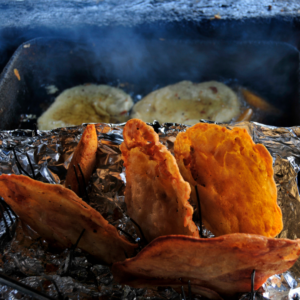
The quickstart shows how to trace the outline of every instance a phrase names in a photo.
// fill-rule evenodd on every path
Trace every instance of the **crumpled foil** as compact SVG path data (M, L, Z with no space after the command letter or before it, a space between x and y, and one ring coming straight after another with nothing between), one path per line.
M6 232L3 217L0 223L0 271L52 297L66 296L70 299L130 299L181 299L181 295L169 288L147 289L135 289L115 283L109 267L92 263L90 257L79 249L75 250L74 259L68 273L66 269L70 255L70 249L61 250L53 249L49 250L50 246L26 225L13 219L15 230L14 238L7 240ZM7 131L0 131L0 174L20 174L25 172L31 176L33 171L37 180L54 184L63 184L74 150L80 139L86 125L76 127L55 129L50 131L17 130ZM248 122L242 122L234 124L224 124L227 128L238 127L245 128L253 138L254 142L264 144L271 154L274 162L275 179L278 192L278 202L283 214L284 228L278 237L293 239L300 238L300 198L298 189L297 178L300 166L300 127L283 128ZM120 230L120 234L128 233L135 242L140 240L139 233L126 215L126 206L124 202L124 192L126 179L119 147L123 140L122 131L125 124L97 124L98 146L96 169L92 176L88 189L91 206L97 210L112 224ZM293 268L284 274L278 274L270 277L257 294L255 299L296 299L300 293L300 261L297 261ZM160 125L155 121L152 125L160 137L160 141L173 153L174 142L178 133L185 130L187 126L178 124L168 123ZM30 297L4 285L0 285L0 299L30 299ZM249 294L245 294L239 299L250 299ZM13 222L4 214L9 225Z

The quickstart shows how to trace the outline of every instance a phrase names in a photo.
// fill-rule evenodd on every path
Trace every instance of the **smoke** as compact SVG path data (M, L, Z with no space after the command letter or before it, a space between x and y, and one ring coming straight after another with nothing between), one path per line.
M134 22L128 18L128 26L121 26L117 24L81 25L70 27L67 19L64 26L46 26L8 27L0 31L0 65L2 69L19 45L34 38L43 37L47 39L36 41L36 47L43 53L33 55L29 50L23 65L28 72L27 81L31 92L29 101L41 101L50 102L54 100L45 91L46 85L55 85L61 90L78 84L91 83L106 83L116 86L120 86L137 100L157 88L184 80L190 80L196 82L215 80L246 87L259 94L285 112L292 111L298 102L298 70L299 60L297 48L300 41L297 37L298 26L294 19L273 18L269 19L209 20L188 20L180 17L176 22L163 17L161 21L140 23L136 26L131 26ZM55 40L63 40L58 49Z

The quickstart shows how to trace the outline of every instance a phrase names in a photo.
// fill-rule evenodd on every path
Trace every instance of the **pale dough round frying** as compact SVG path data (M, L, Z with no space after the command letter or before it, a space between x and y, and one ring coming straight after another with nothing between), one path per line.
M191 125L198 123L200 119L203 119L220 122L227 122L239 116L240 112L240 103L235 93L223 83L212 81L200 83L194 83L190 81L183 81L176 84L167 86L152 92L145 97L133 107L131 118L137 118L147 122L152 122L156 120L161 123L166 122L173 122Z
M91 85L81 85L66 90L60 94L49 108L38 120L38 128L41 130L49 130L60 127L64 127L76 125L80 125L83 123L97 123L101 122L110 123L125 122L128 118L128 111L132 108L133 104L132 98L122 90L111 86L90 84Z

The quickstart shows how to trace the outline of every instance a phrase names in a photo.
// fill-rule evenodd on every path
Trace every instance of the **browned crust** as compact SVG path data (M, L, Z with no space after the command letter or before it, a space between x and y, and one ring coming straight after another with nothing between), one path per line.
M192 220L193 213L193 209L188 200L190 196L190 188L188 183L184 181L179 171L178 167L174 158L167 148L159 142L159 137L150 126L138 119L129 120L124 128L124 141L120 147L126 170L126 186L125 201L127 205L127 214L136 221L142 229L148 241L150 241L159 236L171 234L184 234L199 237L198 229Z
M280 233L283 227L281 211L277 203L277 191L274 179L273 160L267 149L261 144L255 144L245 129L236 128L229 130L219 125L198 123L183 133L179 133L174 144L175 155L180 171L184 179L190 183L192 191L191 199L196 206L197 200L195 190L196 184L199 192L204 224L217 236L237 232L243 233L260 234L273 237Z
M74 170L74 165L75 165L79 179L79 183L83 181L82 176L78 168L79 163L84 175L85 180L86 184L87 184L91 176L96 163L96 157L98 142L96 130L95 125L89 124L84 131L80 140L75 150L71 161L69 165L66 177L65 186L67 187L71 186L71 188L77 195L79 191L78 184Z
M255 290L259 288L270 276L284 272L292 266L300 255L300 240L276 239L257 235L243 234L231 234L215 238L207 239L200 239L184 236L166 236L157 238L142 250L137 256L122 262L115 263L112 268L113 275L117 282L135 287L141 287L145 285L149 287L160 286L171 286L175 287L186 286L190 280L193 292L202 294L200 288L206 288L227 297L240 292L249 292L251 288L251 273L255 268ZM209 299L218 299L213 297Z
M44 238L51 242L54 242L63 247L69 247L75 243L83 229L86 229L79 243L78 247L88 252L95 257L104 262L109 264L126 258L125 251L129 256L133 255L136 246L130 243L118 234L117 230L104 219L101 214L80 199L74 192L59 185L47 184L33 180L23 175L0 175L0 194L20 218L37 232Z
M152 127L147 125L147 124L142 121L138 119L130 119L126 124L123 131L124 140L125 144L121 147L125 147L129 150L136 147L144 147L148 145L150 149L154 144L159 143L159 138Z

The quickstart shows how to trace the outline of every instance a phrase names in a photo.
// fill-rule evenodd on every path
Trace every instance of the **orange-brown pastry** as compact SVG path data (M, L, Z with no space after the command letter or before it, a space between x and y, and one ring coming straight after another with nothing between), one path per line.
M66 177L65 185L68 189L69 185L73 191L77 194L79 193L79 188L74 169L74 164L76 168L79 181L83 189L83 179L80 171L78 167L79 163L85 179L85 183L87 184L95 166L96 160L96 155L98 143L97 135L95 125L89 124L84 131L80 140L75 150L71 161L69 165Z
M198 237L199 235L197 228L192 219L193 209L188 200L190 196L190 188L188 183L183 180L175 160L171 153L159 141L158 136L150 126L138 119L129 120L124 128L124 141L121 146L122 155L126 169L126 182L125 201L127 205L127 212L129 216L139 224L147 240L150 241L159 236L173 234L181 234Z
M0 175L0 194L18 216L34 230L44 238L49 241L63 247L70 247L75 244L83 229L86 229L79 242L78 247L86 251L101 261L110 264L114 262L124 260L127 256L132 256L136 247L136 245L130 243L118 234L117 229L111 225L95 210L83 201L72 191L60 185L47 184L34 180L22 175Z
M200 239L184 236L166 236L157 238L147 246L135 257L114 264L112 268L114 278L117 282L137 288L167 286L175 288L188 287L188 281L190 280L192 292L206 297L210 299L222 299L219 295L232 299L235 294L241 292L249 292L251 288L251 273L255 269L254 291L258 289L270 276L282 273L289 269L296 261L300 254L300 240L276 239L257 235L243 234L232 234L214 238Z
M184 179L190 183L192 189L191 200L197 205L195 189L196 184L199 192L203 221L206 227L217 236L232 233L250 233L273 237L280 233L283 227L281 210L277 204L277 191L273 176L272 157L263 145L254 143L245 129L235 128L231 130L212 124L198 123L177 136L174 147L175 155L179 168Z

